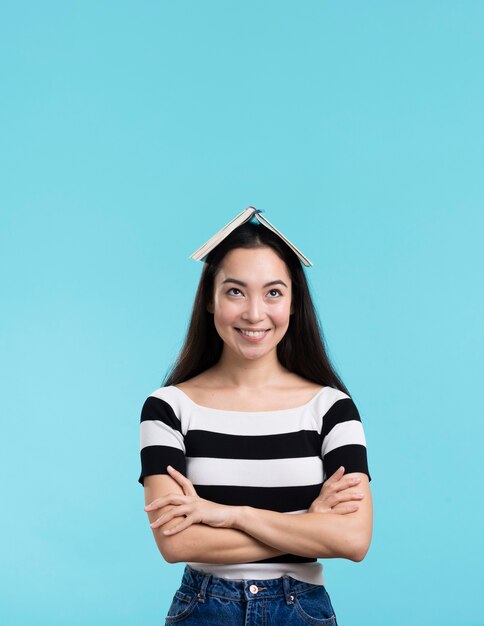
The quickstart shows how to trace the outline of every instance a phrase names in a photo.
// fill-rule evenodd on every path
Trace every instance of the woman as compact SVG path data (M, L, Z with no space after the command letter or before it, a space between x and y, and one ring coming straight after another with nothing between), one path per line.
M174 369L163 385L147 398L141 413L141 481L145 491L146 507L157 546L167 562L186 562L183 578L166 616L166 624L255 625L337 624L318 558L338 557L361 561L369 548L372 530L372 508L364 433L356 406L329 362L304 273L299 259L283 240L263 226L249 222L237 228L209 253L201 276L186 340Z

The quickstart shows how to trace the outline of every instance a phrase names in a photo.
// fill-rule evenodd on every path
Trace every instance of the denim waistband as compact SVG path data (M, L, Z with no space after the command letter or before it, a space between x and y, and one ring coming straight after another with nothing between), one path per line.
M295 579L287 575L277 578L262 580L257 579L245 580L226 579L202 572L194 569L186 564L182 579L182 585L185 585L198 592L198 598L202 603L206 595L210 595L233 600L250 600L274 598L284 596L287 604L292 604L294 600L294 594L301 593L315 587L320 586Z

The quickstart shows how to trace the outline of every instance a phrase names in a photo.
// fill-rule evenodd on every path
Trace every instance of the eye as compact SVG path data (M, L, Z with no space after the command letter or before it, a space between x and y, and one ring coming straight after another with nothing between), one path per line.
M275 291L275 293L280 295L281 296L282 296L282 292L278 289L272 289L267 293L271 294L269 293L274 293Z
M231 288L225 293L229 294L234 291L238 291L237 292L241 293L239 289L234 287L235 288ZM236 294L231 294L234 295L238 295Z

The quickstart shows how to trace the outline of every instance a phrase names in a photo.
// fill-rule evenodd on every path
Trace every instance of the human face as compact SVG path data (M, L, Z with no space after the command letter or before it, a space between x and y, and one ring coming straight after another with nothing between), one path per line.
M224 258L215 277L213 303L207 308L214 316L214 324L227 349L246 359L257 359L275 351L277 345L285 335L290 322L292 291L291 279L286 263L269 247L248 249L238 248L231 250Z

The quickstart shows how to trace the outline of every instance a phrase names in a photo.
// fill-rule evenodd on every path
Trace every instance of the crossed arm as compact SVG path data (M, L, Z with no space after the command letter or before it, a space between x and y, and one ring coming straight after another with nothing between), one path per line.
M343 476L344 471L341 467L323 486L320 495L312 504L307 513L298 514L285 514L252 507L221 505L198 497L192 483L176 470L170 469L170 475L154 475L145 477L145 506L157 546L165 560L169 562L185 562L236 563L256 561L288 553L314 558L331 558L338 557L359 561L363 559L370 545L372 530L372 504L368 477L364 474L356 473ZM358 493L352 490L358 484Z

